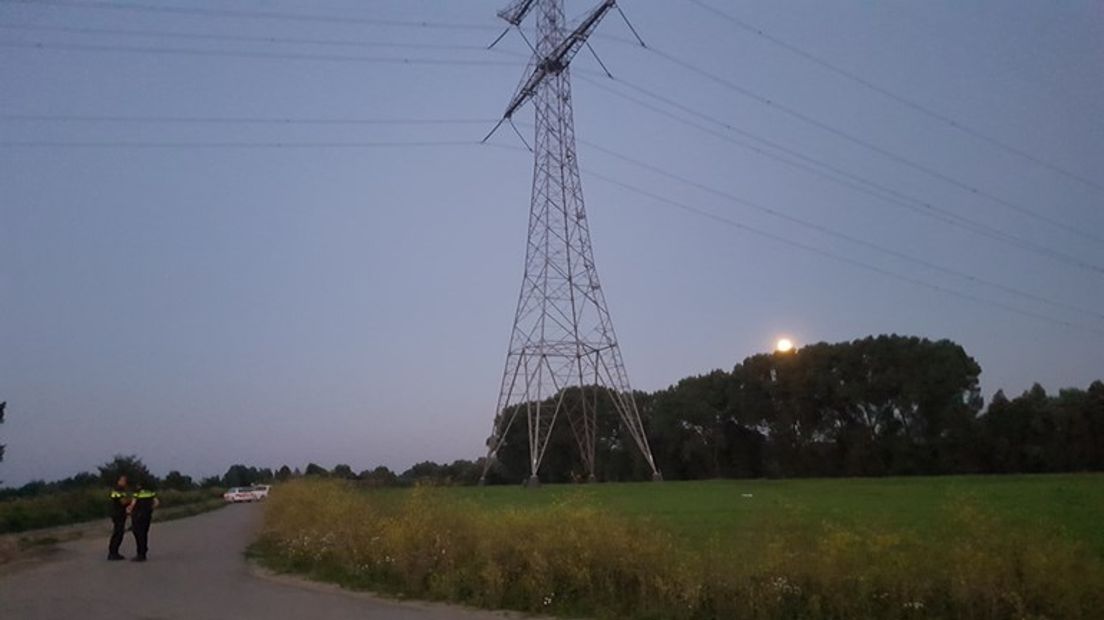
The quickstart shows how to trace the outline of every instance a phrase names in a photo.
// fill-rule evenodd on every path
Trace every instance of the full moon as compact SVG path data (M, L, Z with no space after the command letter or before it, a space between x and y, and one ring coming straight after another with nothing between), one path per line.
M794 347L793 343L790 339L786 338L780 338L776 343L776 351L781 352L787 352L791 351Z

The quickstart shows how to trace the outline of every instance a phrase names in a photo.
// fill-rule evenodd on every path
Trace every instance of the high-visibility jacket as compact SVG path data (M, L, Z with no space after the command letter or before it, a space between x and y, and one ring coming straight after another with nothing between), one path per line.
M156 492L142 489L135 492L133 495L135 502L132 512L133 515L147 515L153 512L154 505L154 501L157 496Z
M111 503L111 514L113 518L120 518L125 517L125 509L130 500L130 496L127 492L116 487L111 491L109 496Z

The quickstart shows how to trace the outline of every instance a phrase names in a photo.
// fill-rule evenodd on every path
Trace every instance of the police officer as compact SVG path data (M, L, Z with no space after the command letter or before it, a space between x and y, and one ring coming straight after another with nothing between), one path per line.
M147 558L148 544L148 534L153 512L160 504L155 491L144 489L140 482L126 510L131 515L131 525L137 548L137 554L132 561L144 562Z
M117 561L125 559L119 552L120 545L124 537L127 513L127 509L130 499L127 487L128 482L126 475L120 475L110 494L111 508L111 516L113 528L109 543L109 552L107 557L108 561Z

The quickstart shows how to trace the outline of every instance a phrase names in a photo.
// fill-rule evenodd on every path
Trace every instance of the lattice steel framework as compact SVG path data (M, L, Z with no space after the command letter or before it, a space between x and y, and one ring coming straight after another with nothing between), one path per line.
M569 33L565 26L563 0L518 0L498 14L516 27L532 9L537 13L537 39L529 69L502 119L507 122L522 104L532 100L535 109L534 168L524 274L503 374L484 477L506 435L519 416L525 415L528 429L530 484L538 484L538 473L557 421L567 417L588 476L595 479L598 396L605 390L625 429L651 469L655 480L660 478L630 385L594 261L576 155L569 64L603 16L616 5L613 0L603 1ZM579 390L570 398L564 398L573 388Z

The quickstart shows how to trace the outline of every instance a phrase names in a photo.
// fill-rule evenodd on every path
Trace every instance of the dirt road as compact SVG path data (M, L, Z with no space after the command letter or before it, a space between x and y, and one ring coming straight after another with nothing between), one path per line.
M0 574L0 618L28 620L81 618L89 620L117 620L125 618L148 620L250 619L289 618L322 619L469 620L514 617L510 615L475 611L441 605L395 602L289 579L261 577L249 568L243 555L259 521L262 507L258 505L236 505L195 517L153 525L150 536L150 559L147 563L106 562L106 539L88 539L62 544L49 558ZM133 555L133 539L129 533L123 547L124 555Z

